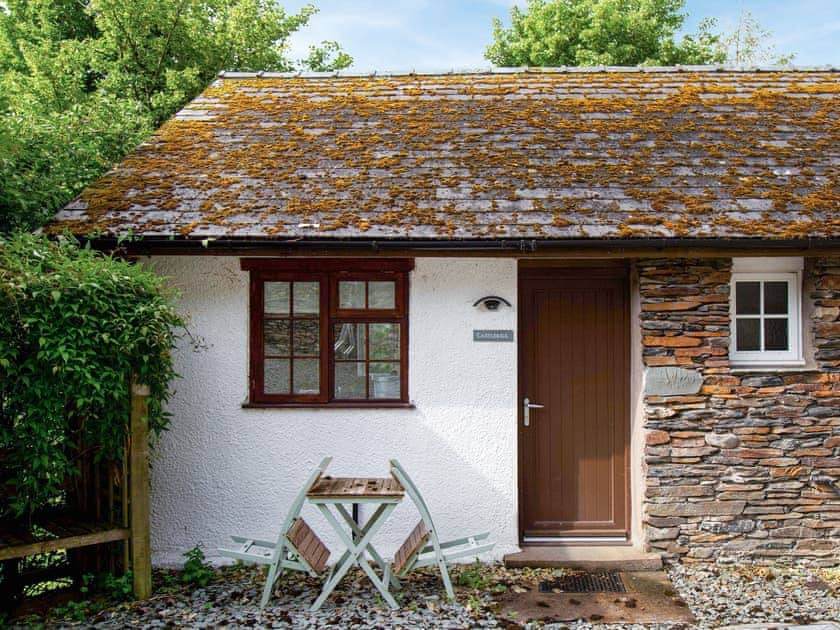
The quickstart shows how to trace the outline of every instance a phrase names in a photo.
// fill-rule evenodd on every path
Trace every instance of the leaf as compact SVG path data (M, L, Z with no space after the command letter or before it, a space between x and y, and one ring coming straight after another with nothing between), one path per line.
M58 290L54 290L50 293L52 297L55 302L59 302L61 298L61 292Z

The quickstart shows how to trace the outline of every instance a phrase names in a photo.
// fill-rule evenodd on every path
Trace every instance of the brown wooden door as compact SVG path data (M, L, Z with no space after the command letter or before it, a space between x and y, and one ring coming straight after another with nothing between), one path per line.
M629 443L629 316L627 271L623 269L555 269L520 269L520 388L519 448L520 466L520 530L524 539L543 537L611 537L628 535L629 511L628 447ZM523 398L545 407L530 410L530 426L524 426Z

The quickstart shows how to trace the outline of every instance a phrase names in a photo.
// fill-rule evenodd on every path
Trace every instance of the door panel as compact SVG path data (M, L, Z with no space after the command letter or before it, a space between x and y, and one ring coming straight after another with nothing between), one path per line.
M629 417L629 315L627 275L625 269L530 269L520 271L520 395L545 407L531 410L529 428L519 424L520 464L520 517L523 537L599 536L627 535L629 506L628 469Z

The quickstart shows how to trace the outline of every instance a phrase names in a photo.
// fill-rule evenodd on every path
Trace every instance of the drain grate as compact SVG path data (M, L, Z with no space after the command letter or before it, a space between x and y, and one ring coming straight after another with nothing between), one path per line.
M559 576L556 580L544 581L539 583L539 591L544 593L553 592L581 593L602 592L627 592L619 573L613 572L600 572L598 573L582 573Z

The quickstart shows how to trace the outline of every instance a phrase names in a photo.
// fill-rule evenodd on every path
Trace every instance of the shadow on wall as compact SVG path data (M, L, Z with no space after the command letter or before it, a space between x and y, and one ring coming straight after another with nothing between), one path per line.
M160 531L161 527L152 528L156 564L180 564L180 554L197 541L205 545L209 559L220 561L215 549L226 544L228 534L236 533L274 540L290 503L309 473L326 454L335 457L326 474L334 476L388 477L388 459L395 457L403 464L421 491L444 538L487 530L500 545L493 557L516 550L516 497L496 484L431 431L420 411L401 411L384 420L390 424L390 444L383 444L373 435L355 425L364 420L328 418L332 428L325 432L321 423L308 429L318 436L319 446L313 449L289 438L306 430L299 420L288 425L272 416L253 423L247 435L217 435L218 440L191 451L181 449L183 474L193 476L191 483L178 485L178 496L172 496L173 484L152 484L168 493L168 501L155 501L154 523L169 520L165 529L184 533L174 539ZM409 498L404 499L377 535L377 547L391 556L420 517ZM306 505L302 515L335 554L344 549L320 513L310 505ZM267 439L271 423L288 436L281 440ZM510 460L492 448L482 453L482 459ZM375 508L364 505L360 506L362 522ZM476 416L476 410L459 410L462 417ZM474 447L479 451L485 447L478 440ZM279 450L270 446L285 443Z

